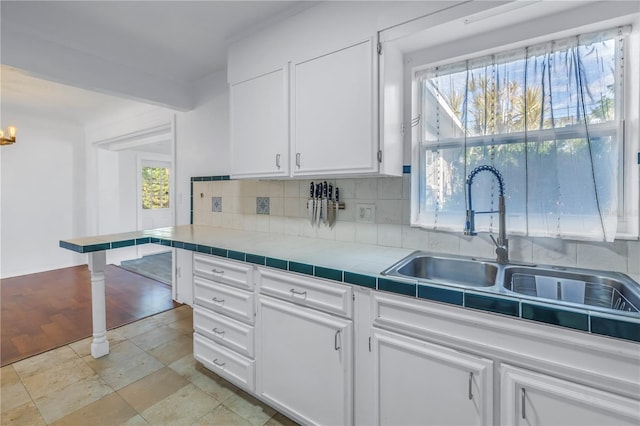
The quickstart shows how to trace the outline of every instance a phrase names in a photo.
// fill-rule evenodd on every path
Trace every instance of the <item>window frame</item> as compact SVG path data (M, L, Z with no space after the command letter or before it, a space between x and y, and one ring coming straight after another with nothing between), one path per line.
M615 238L637 240L640 235L640 195L638 190L640 162L640 135L638 113L640 106L640 54L631 54L640 51L640 13L626 23L631 25L631 32L626 37L624 48L625 66L624 81L625 93L622 110L623 117L622 139L619 152L620 156L619 165L620 181L618 186L619 196L618 224ZM612 26L603 27L601 22L578 29L568 29L560 32L515 43L505 42L485 50L451 57L432 62L425 61L410 68L406 75L411 88L411 118L421 116L421 86L416 76L423 70L476 58L487 55L497 54L517 48L552 40L609 28ZM413 126L411 133L411 171L418 171L411 174L410 226L433 229L420 221L420 193L421 183L424 179L420 158L423 153L421 142L421 126ZM459 233L465 224L461 220ZM480 141L483 137L470 138ZM578 239L573 237L563 237L571 239ZM444 231L457 232L445 229Z
M142 160L140 168L140 177L139 175L140 183L139 187L140 195L140 203L139 208L143 211L153 211L168 210L172 208L171 193L172 189L171 180L171 167L167 167L160 163L156 163L153 161L146 160ZM146 208L144 206L144 201L145 197L144 186L145 181L143 177L144 170L145 168L158 169L162 169L167 170L167 195L168 199L167 201L167 205L163 207L162 206ZM151 197L155 196L152 193Z

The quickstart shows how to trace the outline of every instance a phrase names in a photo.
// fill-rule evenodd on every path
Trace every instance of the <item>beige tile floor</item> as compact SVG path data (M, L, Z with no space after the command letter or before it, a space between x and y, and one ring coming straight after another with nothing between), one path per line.
M229 426L242 425L262 426L295 425L292 421L206 369L192 358L192 310L187 305L109 331L110 354L97 360L90 356L90 338L0 368L0 406L2 426L15 425L221 425Z

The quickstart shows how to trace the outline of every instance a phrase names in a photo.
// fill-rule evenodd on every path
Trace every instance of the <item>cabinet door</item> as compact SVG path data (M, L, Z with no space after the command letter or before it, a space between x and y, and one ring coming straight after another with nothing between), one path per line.
M489 360L394 333L374 329L373 333L372 350L374 354L375 373L374 384L376 425L490 425L493 421L492 375L493 363Z
M257 392L275 406L306 424L333 425L348 425L353 423L352 416L353 387L352 370L352 322L327 314L261 295L259 299L258 316L258 337L256 361L257 367Z
M246 81L230 85L231 153L231 174L234 178L287 176L289 160L288 115L288 73L286 67Z
M175 284L172 290L173 292L173 299L180 303L184 303L193 306L193 252L188 250L176 249L174 251L175 272L176 270Z
M374 96L375 80L372 39L332 53L302 62L294 63L292 71L292 137L293 141L292 166L293 175L343 174L378 172L378 162L377 158L378 144L376 122L377 100Z
M501 416L502 424L517 425L601 425L640 425L640 402L543 374L503 364L501 368Z

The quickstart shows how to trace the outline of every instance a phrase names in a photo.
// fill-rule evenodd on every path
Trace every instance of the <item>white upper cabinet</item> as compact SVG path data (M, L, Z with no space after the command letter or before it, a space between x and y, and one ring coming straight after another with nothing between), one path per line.
M371 37L312 55L302 55L287 59L288 65L253 78L231 84L231 151L232 155L231 174L232 178L260 178L369 175L402 175L402 145L396 143L387 147L379 137L378 64L377 41ZM383 163L383 157L390 160Z
M291 126L292 130L292 150L294 156L293 175L322 175L335 174L374 173L378 171L378 141L376 127L377 103L375 99L375 77L374 48L372 40L367 40L318 57L292 64L291 86L292 90Z
M285 177L289 175L289 163L288 72L286 66L271 72L230 85L231 154L231 177L236 178L267 177Z

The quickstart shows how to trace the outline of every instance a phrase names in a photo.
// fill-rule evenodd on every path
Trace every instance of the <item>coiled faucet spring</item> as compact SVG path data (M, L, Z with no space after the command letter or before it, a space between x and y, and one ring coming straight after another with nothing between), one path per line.
M496 247L497 262L503 264L508 263L508 240L506 237L506 213L504 197L505 187L503 178L501 174L495 167L488 165L481 165L472 170L466 180L467 192L468 208L466 212L466 219L464 231L464 235L477 235L475 228L475 214L482 214L499 213L499 235L497 241L491 234L490 236ZM473 181L476 175L483 171L487 171L493 174L498 181L499 186L498 211L493 211L475 212L472 207L472 193L471 189Z

